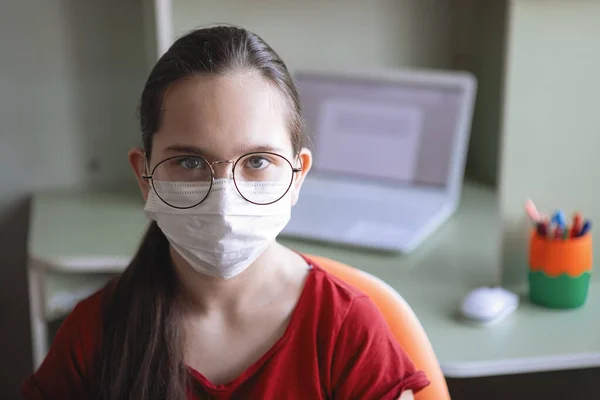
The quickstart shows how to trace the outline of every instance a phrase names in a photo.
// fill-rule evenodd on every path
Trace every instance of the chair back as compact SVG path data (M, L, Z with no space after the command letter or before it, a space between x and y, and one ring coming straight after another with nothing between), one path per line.
M354 286L369 296L383 315L395 337L418 369L424 371L430 381L430 385L415 395L415 400L450 400L447 384L430 342L422 326L409 305L393 288L375 276L342 263L323 257L307 255L308 258L333 275L349 284Z

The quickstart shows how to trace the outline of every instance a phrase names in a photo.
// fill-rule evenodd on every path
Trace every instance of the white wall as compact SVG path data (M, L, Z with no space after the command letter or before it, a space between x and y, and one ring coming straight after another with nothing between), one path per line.
M61 186L68 187L131 179L125 155L129 147L139 142L139 131L135 115L137 103L148 69L144 41L142 0L117 1L41 0L1 0L0 5L0 333L0 398L16 400L18 386L32 366L25 264L28 217L28 195L32 190Z
M311 67L334 68L349 66L357 67L410 66L433 67L446 67L450 65L450 21L452 2L448 0L281 0L274 1L261 0L173 0L173 14L175 35L180 35L191 29L217 23L231 23L242 26L262 36L281 56L291 69Z

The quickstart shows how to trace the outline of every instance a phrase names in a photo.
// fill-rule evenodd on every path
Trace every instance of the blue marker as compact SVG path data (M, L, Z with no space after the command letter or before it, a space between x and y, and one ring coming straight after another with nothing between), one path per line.
M590 231L591 227L591 221L587 220L586 221L583 226L578 236L583 236Z
M566 226L566 219L564 213L561 211L563 210L558 210L554 215L551 220L551 222L556 224L557 225L562 228L565 228Z

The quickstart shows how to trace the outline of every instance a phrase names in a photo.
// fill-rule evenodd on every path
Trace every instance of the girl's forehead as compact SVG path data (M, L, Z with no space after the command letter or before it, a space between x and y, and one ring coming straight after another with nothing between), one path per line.
M166 93L161 110L161 127L154 137L153 148L159 152L174 145L195 146L206 150L220 157L232 157L241 149L261 146L284 149L291 151L292 147L287 119L288 111L284 96L276 87L256 73L248 72L241 72L223 76L211 77L198 76L181 80L172 85Z

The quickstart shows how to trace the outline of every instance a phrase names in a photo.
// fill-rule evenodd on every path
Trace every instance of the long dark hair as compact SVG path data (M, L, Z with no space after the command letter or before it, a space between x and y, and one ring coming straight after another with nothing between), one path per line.
M133 399L138 400L159 399L178 400L185 399L190 385L190 377L183 360L181 317L181 310L178 303L178 282L170 260L168 241L156 223L152 222L134 258L121 276L107 288L104 312L104 331L97 358L97 365L93 382L95 398L105 400ZM152 138L161 125L161 107L167 88L175 82L193 75L217 76L244 70L258 71L265 80L279 89L287 101L289 130L293 149L297 154L303 146L304 130L297 90L286 66L277 53L258 36L241 28L229 26L218 26L193 31L178 39L158 61L152 70L143 90L139 111L143 145L148 158L152 150Z

